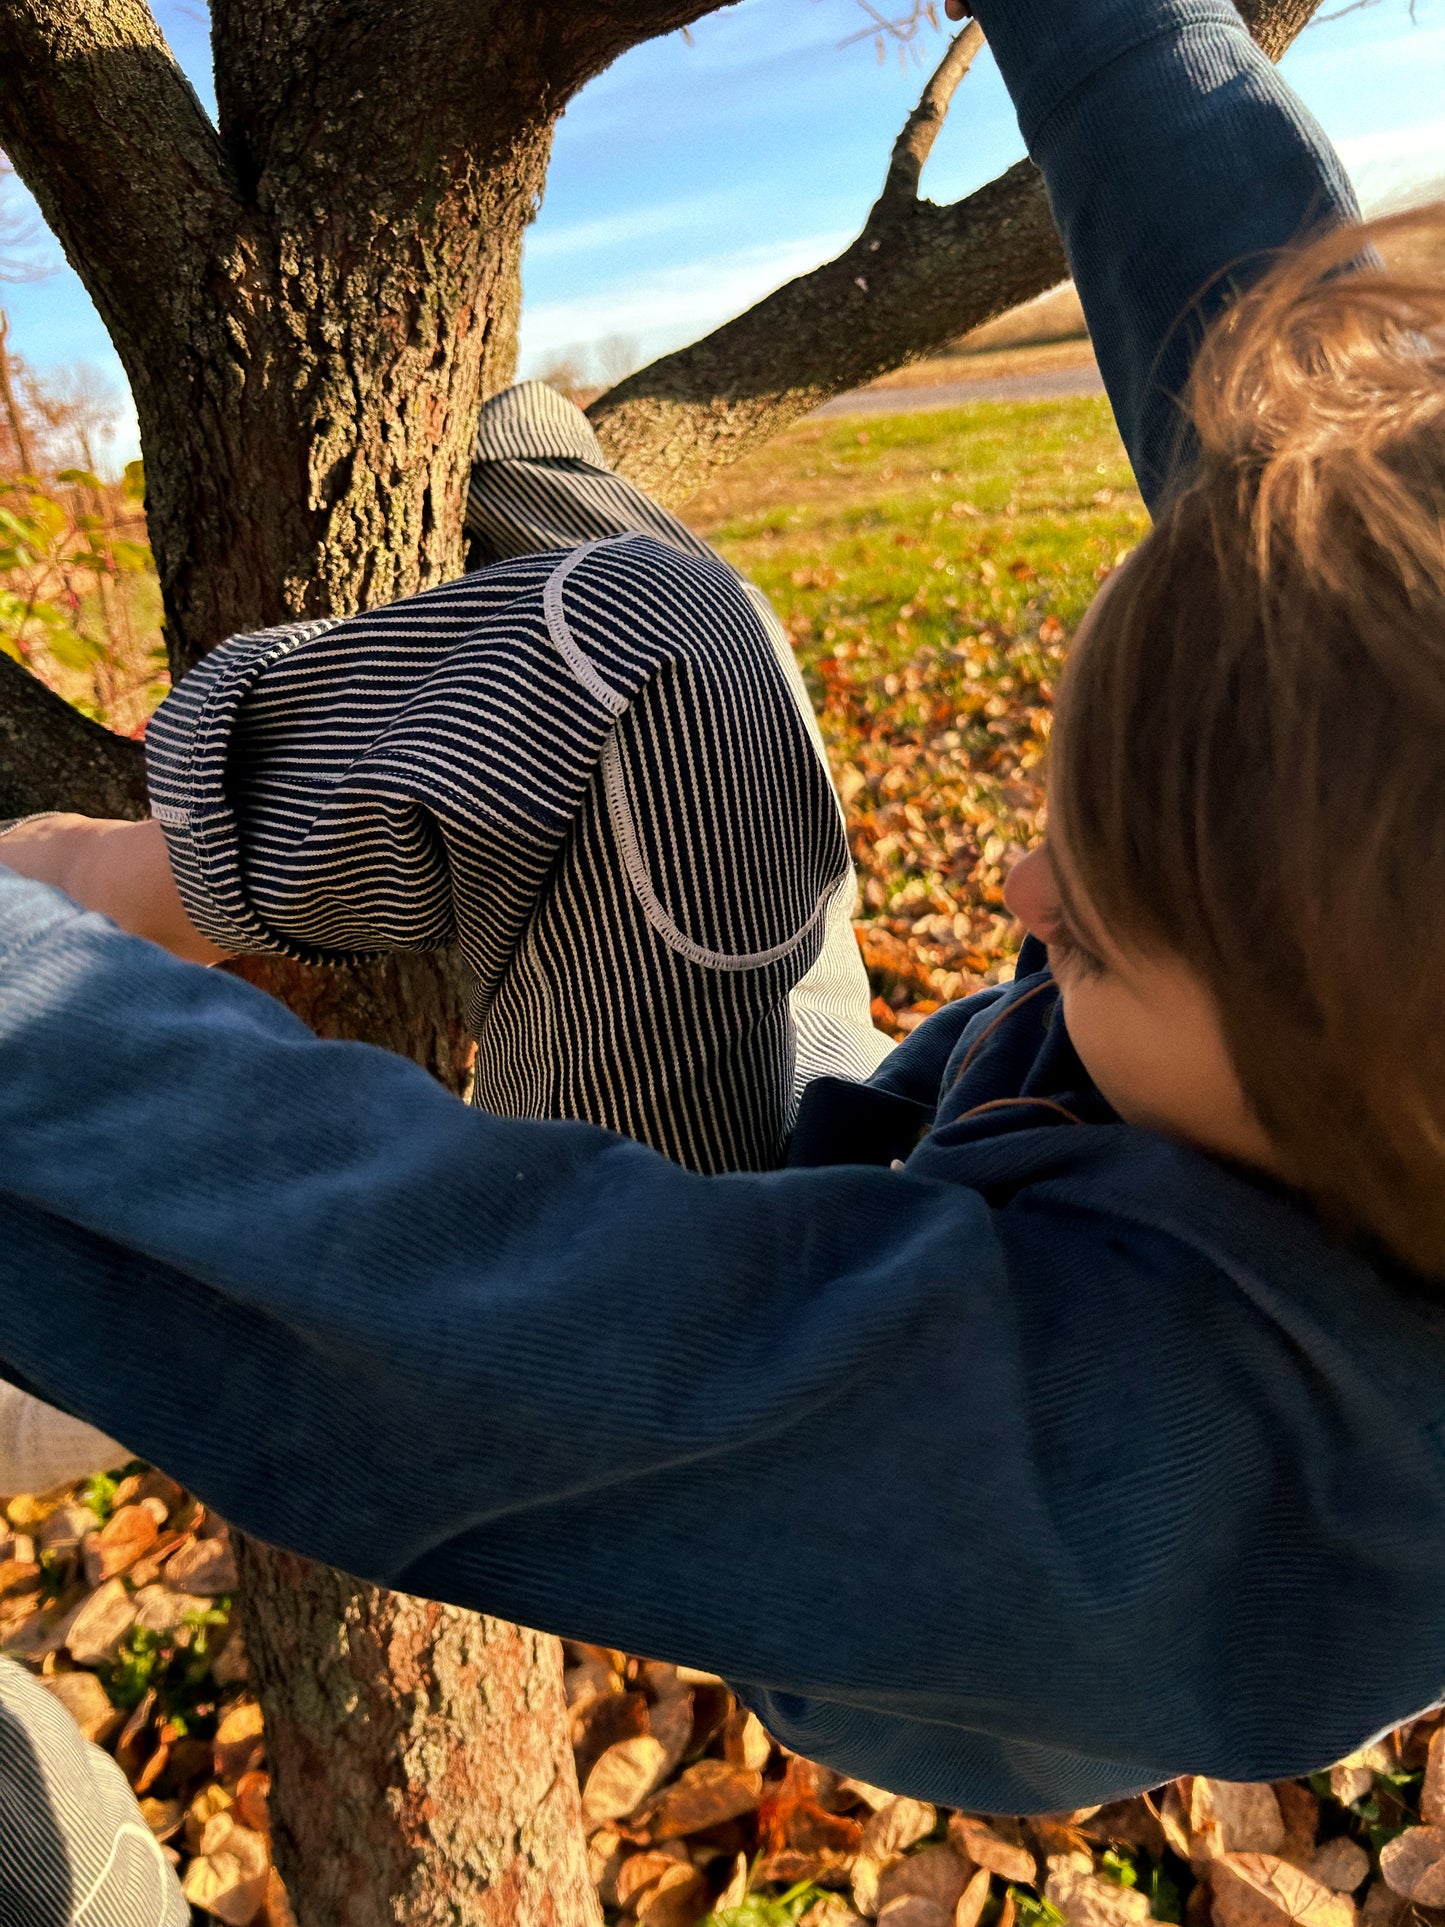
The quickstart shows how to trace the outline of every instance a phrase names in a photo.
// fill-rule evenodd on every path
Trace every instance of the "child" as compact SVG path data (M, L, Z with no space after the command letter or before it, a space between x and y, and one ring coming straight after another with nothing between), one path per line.
M785 1744L886 1786L974 1809L1071 1809L1189 1772L1271 1779L1322 1765L1437 1698L1445 1671L1445 1518L1441 1047L1426 1002L1441 952L1441 468L1439 279L1336 273L1361 247L1341 235L1242 298L1200 362L1194 480L1170 484L1180 386L1224 272L1351 207L1333 158L1220 0L989 0L983 18L1053 197L1131 454L1162 518L1080 634L1059 714L1055 831L1010 885L1030 929L1015 983L942 1011L859 1082L860 1033L841 964L813 1036L802 999L844 887L841 836L797 695L757 598L650 509L645 534L507 562L390 611L229 644L176 691L152 734L157 829L32 831L15 860L195 956L255 945L324 955L457 939L476 979L481 1102L496 1111L602 1118L672 1155L572 1122L512 1121L457 1105L411 1065L362 1047L324 1044L244 985L186 968L31 885L0 888L1 1343L10 1373L127 1440L248 1529L391 1586L725 1673ZM476 527L500 547L524 547L532 484L616 502L579 423L525 390L487 411ZM1388 908L1395 949L1347 999L1335 958ZM228 1360L202 1437L165 1392L218 1350Z

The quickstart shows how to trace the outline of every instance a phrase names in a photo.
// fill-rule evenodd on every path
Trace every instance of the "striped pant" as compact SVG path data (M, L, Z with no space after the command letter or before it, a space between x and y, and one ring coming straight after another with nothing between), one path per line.
M801 1086L821 1072L864 1078L890 1048L870 1024L868 986L851 929L854 885L842 820L814 718L785 636L764 597L676 520L607 469L585 416L541 384L523 384L483 409L466 517L477 570L387 609L235 639L213 653L162 706L147 735L151 796L192 921L221 945L336 962L390 949L456 945L468 969L477 1044L476 1102L503 1115L584 1119L618 1130L701 1172L766 1168L780 1161Z

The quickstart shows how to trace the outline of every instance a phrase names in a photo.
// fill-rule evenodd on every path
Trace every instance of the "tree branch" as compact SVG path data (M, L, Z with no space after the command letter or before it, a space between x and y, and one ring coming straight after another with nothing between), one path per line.
M883 188L869 221L876 219L880 209L917 200L920 178L957 88L984 44L983 29L973 20L951 42L895 142Z
M676 504L695 492L716 469L739 459L821 403L930 353L1065 279L1068 271L1038 171L1027 160L958 203L943 208L917 198L918 177L951 99L979 45L975 23L955 39L895 143L885 184L858 239L838 258L787 284L698 342L654 362L599 398L588 411L604 450L619 471L665 502ZM1308 20L1320 0L1242 0L1241 13L1263 51L1276 60Z
M0 819L54 809L128 818L144 817L147 808L143 750L139 744L118 736L85 718L8 656L0 655Z
M0 139L97 305L135 387L143 386L161 336L181 350L218 225L232 226L237 210L217 137L143 0L0 0ZM141 355L140 329L149 346Z

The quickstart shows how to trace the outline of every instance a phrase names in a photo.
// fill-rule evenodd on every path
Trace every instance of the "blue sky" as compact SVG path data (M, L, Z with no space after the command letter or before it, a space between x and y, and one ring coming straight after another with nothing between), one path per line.
M855 232L877 188L891 140L918 92L923 70L891 51L880 67L870 39L842 44L867 23L856 0L744 0L696 26L690 45L678 34L636 49L584 90L559 123L546 201L527 242L522 339L522 371L534 371L562 354L598 369L676 346L838 250ZM1445 175L1445 0L1385 0L1312 25L1285 57L1284 71L1337 143L1368 206ZM950 200L989 179L1023 153L1012 110L986 53L963 85L925 175L925 193ZM0 289L12 320L14 346L35 366L88 362L124 391L118 362L78 279L67 268L47 279ZM206 19L198 0L163 0L156 10L176 55L208 104L211 97ZM124 429L110 454L117 461L135 452L133 429ZM943 42L925 28L918 45L926 60L936 59Z

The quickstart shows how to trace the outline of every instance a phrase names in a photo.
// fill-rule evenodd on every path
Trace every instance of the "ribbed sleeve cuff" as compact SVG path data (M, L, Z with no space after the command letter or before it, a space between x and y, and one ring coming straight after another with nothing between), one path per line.
M340 622L339 617L239 636L214 650L177 686L151 719L146 732L146 755L151 814L162 826L177 887L188 916L198 932L230 951L284 954L308 961L323 960L320 954L269 929L252 907L246 891L241 826L225 784L236 722L241 706L268 668Z
M1206 28L1236 35L1247 48L1253 45L1236 8L1225 0L1131 0L981 0L975 9L1015 106L1021 132L1034 158L1052 117L1106 68L1146 43Z
M609 468L593 429L581 409L541 381L531 380L516 385L494 396L482 407L474 453L475 462L519 460L575 460L603 470Z

